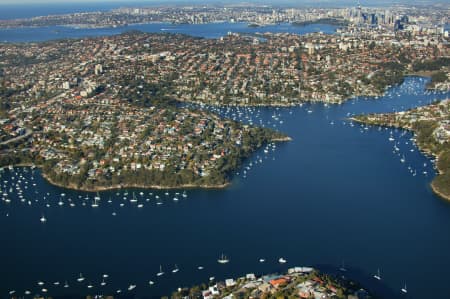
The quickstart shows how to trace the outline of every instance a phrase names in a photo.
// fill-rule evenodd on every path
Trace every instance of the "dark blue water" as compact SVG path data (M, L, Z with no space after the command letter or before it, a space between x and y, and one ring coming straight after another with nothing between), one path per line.
M394 142L389 142L390 130L351 125L345 118L355 113L384 112L406 109L450 96L447 94L424 94L425 78L407 78L404 84L390 90L388 95L379 99L354 99L342 105L326 107L321 104L306 104L301 107L281 109L261 108L215 109L223 115L279 129L293 138L292 142L277 145L273 152L271 146L266 154L262 149L249 160L234 178L232 186L224 191L187 190L188 197L173 202L174 190L167 196L161 191L144 190L144 196L135 193L143 208L129 202L132 191L123 199L125 191L102 192L99 208L90 207L94 194L89 194L89 200L83 200L87 193L61 189L46 183L39 174L28 169L5 170L0 179L0 184L12 202L8 204L0 201L0 297L6 297L10 290L16 290L20 296L28 288L33 294L40 293L37 281L45 281L50 294L114 293L120 288L126 295L129 284L136 284L135 294L148 296L168 294L175 288L205 281L211 276L221 279L243 275L250 272L259 273L284 270L291 266L310 265L336 271L344 260L349 274L386 298L401 298L400 289L406 282L409 290L408 298L429 298L430 291L434 298L448 298L450 270L450 204L433 195L428 186L434 175L430 160L421 154L409 139L411 135L402 131L391 131L401 152L393 153ZM9 186L19 184L26 202L20 202L15 188L9 194ZM222 252L232 259L228 265L219 265L216 260ZM381 268L382 282L371 278L377 268ZM58 280L62 284L66 279L70 285L68 289L50 284ZM110 274L105 287L100 286L102 273ZM80 272L87 278L82 284L75 281ZM277 263L279 257L287 258L288 264L281 266ZM161 264L166 275L155 277ZM180 269L177 274L170 273L176 263ZM43 214L47 219L45 225L39 222ZM64 191L63 206L57 204ZM405 155L406 163L400 163L400 155ZM266 264L258 263L259 258L266 258ZM77 206L69 207L69 197ZM91 290L86 289L90 282L95 287ZM149 280L156 282L153 286L148 285ZM200 264L205 270L196 270ZM413 176L409 167L418 174Z
M300 34L315 32L334 33L337 27L332 25L318 24L303 26L294 26L287 24L274 25L256 28L249 27L243 23L217 23L205 25L203 24L191 24L175 25L163 23L153 23L151 24L142 24L130 25L125 27L92 29L61 26L56 26L32 28L24 28L0 29L0 42L33 42L67 38L77 38L114 35L132 30L136 30L153 33L179 33L208 38L218 38L225 35L229 32L249 33L266 32L286 32Z

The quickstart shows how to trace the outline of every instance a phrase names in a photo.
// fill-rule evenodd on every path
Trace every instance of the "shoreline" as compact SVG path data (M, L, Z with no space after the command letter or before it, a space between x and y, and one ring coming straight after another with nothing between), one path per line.
M46 173L44 173L41 167L33 163L21 163L17 164L11 164L10 166L15 167L20 167L37 168L41 171L41 175L46 181L52 185L62 188L76 191L91 192L95 192L115 190L126 189L130 188L143 189L165 190L188 189L205 189L209 190L218 189L216 190L224 189L230 186L232 182L227 182L223 184L213 185L191 184L187 184L176 186L152 185L127 184L108 186L99 186L92 188L79 187L72 185L65 185L50 179ZM9 166L4 166L0 168L1 169L5 169L9 167Z
M15 167L23 167L38 168L41 172L42 177L50 184L62 188L76 191L89 192L97 192L115 190L126 189L130 188L143 189L166 190L189 189L219 190L227 188L232 184L230 180L222 184L209 185L207 184L198 184L192 183L173 186L159 185L123 184L107 186L95 186L91 188L87 187L80 187L70 183L68 185L57 182L51 179L48 174L45 173L40 165L31 162L29 163L22 163L7 165L0 167L0 169L4 169L10 166ZM266 142L287 142L292 141L291 137L286 135L286 136L272 138Z
M386 88L382 93L358 94L354 94L341 100L337 101L328 101L317 99L299 99L299 101L294 103L282 103L278 102L266 103L251 103L253 104L237 103L226 104L218 103L206 103L199 101L188 100L175 97L173 98L180 103L186 103L203 106L202 105L208 106L219 107L251 107L274 108L291 108L300 107L305 104L317 104L338 105L342 105L351 100L360 97L367 97L372 99L370 100L378 100L378 97L382 97L388 88Z
M62 188L76 191L89 192L96 192L116 190L133 188L138 189L145 189L164 190L187 189L207 189L211 190L216 189L225 189L231 185L230 181L223 184L215 185L186 184L177 186L151 185L127 184L116 185L108 186L99 186L91 188L83 187L79 187L72 185L65 185L54 181L48 177L48 175L43 172L41 172L42 177L48 182L53 185Z
M445 194L440 191L438 187L435 186L435 180L433 180L430 184L432 191L441 198L445 200L450 202L450 194ZM440 157L442 153L441 153L438 155L431 154L435 157L436 161L436 167L438 175L437 174L436 178L440 175L444 175L444 171L440 168L439 169L439 164L438 162Z
M447 201L450 202L450 195L445 194L441 192L435 185L433 180L430 184L432 190L436 195L442 199ZM441 175L440 173L439 175Z
M120 28L125 28L131 26L135 26L151 24L175 26L182 25L199 25L194 23L178 23L175 21L170 22L161 20L161 21L134 22L122 24L100 24L78 23L47 24L25 25L18 25L0 24L0 30L6 30L43 28L58 27L64 27L76 29L97 29ZM281 24L277 23L259 24L253 23L249 23L245 21L231 22L228 20L218 20L205 23L201 23L205 25L212 24L225 24L223 23L237 24L249 25L253 24L257 25L256 28L263 28L267 26L277 26ZM316 20L309 23L300 24L293 22L288 22L284 23L293 26L303 27L311 25L329 25L338 27L347 25L343 24L336 24L330 23L325 20L321 22ZM37 17L13 19L9 20L2 20L5 21L26 21L35 18L49 17L47 16L37 16ZM72 14L57 14L52 16L69 16ZM89 12L93 14L97 12Z
M289 136L286 136L284 137L273 138L269 141L274 142L289 142L293 140L294 139Z
M436 176L429 184L434 194L440 198L450 202L450 194L445 194L440 191L438 187L435 186L435 179L439 176L444 174L443 170L439 168L438 163L437 163L441 154L441 153L437 154L424 147L420 144L414 140L414 142L417 146L419 150L424 156L431 157L435 159L436 172ZM396 128L400 129L405 130L416 135L416 132L412 128L408 127L404 127L394 124L374 124L357 119L351 116L348 120L350 120L359 123L382 127L387 127Z

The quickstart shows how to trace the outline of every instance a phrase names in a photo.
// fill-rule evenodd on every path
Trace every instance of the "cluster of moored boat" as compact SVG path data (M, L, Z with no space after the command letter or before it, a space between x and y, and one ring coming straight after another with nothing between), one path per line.
M407 131L395 128L396 129L390 129L387 127L378 127L378 131L383 131L381 130L389 131L388 141L392 143L393 145L392 153L399 158L400 163L407 165L407 160L406 158L408 154L414 153L418 151L418 149L415 143L416 141L415 136L408 139L404 136L407 134ZM426 177L429 173L428 163L424 162L423 165L408 165L407 168L409 173L413 176L420 174ZM362 133L371 127L367 125L360 124L360 130ZM430 161L434 169L435 167L435 160L431 159Z
M45 209L53 207L68 207L73 208L78 206L90 208L97 208L102 205L106 205L121 209L127 205L141 209L148 205L152 204L161 205L168 201L177 202L188 197L187 191L147 191L131 192L126 190L118 191L107 198L102 198L98 192L95 194L89 193L73 195L63 193L42 192L37 186L34 168L20 167L8 167L8 169L0 169L0 186L1 202L7 205L18 203L28 206L36 206L42 209L42 213L39 220L42 224L48 221L45 215ZM118 211L114 211L111 215L116 216ZM10 216L8 211L5 216Z
M57 291L63 289L68 289L72 286L74 286L78 289L83 288L94 291L99 290L105 290L101 288L108 286L110 276L107 274L103 274L95 279L88 279L80 272L79 275L70 282L67 280L62 281L46 282L43 280L38 280L34 286L20 293L15 290L9 290L9 296L35 295L39 294L47 295L52 291ZM138 285L137 283L131 283L125 288L119 288L114 291L118 294L128 291L130 292L136 289ZM217 260L218 263L223 265L227 264L231 261L226 255L222 254ZM160 278L166 274L161 264L158 271L155 275L156 278ZM179 273L180 269L176 263L169 273L174 274ZM147 286L152 286L156 284L156 279L147 282ZM287 263L286 259L281 257L277 260L281 264ZM200 271L204 270L204 266L198 265L196 270ZM259 263L264 263L267 261L263 258L259 258ZM216 278L212 276L208 279L213 282ZM96 284L92 283L93 280L100 281Z

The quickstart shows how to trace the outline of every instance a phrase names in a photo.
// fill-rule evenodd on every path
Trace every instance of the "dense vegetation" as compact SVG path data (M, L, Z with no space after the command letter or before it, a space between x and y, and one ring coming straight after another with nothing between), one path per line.
M434 187L444 194L449 195L450 195L450 150L449 150L442 152L439 157L438 166L441 170L443 173L437 177L436 177L432 183Z
M413 64L413 70L417 72L420 71L434 71L439 70L443 67L449 67L450 65L450 58L445 57L441 57L436 59L423 61L423 62L418 61Z
M391 86L403 83L405 71L405 66L399 63L393 62L388 62L386 63L381 63L380 65L385 71L381 73L381 72L376 73L371 79L370 82L378 91L382 92L387 86Z
M227 184L230 178L231 172L239 167L244 159L250 156L255 150L273 139L280 138L285 136L270 129L260 128L251 128L244 137L242 146L233 148L233 151L219 161L218 167L213 170L206 176L201 176L188 169L178 169L174 167L166 167L164 171L143 169L122 171L119 175L107 175L103 176L99 179L93 180L88 179L88 170L87 166L81 169L80 174L75 176L62 173L57 173L53 171L54 165L58 162L57 160L47 161L40 161L43 171L51 181L66 186L76 188L92 190L99 187L124 186L162 186L167 187L188 186L219 186ZM12 164L11 160L3 161L4 165ZM102 156L101 152L93 155ZM81 151L80 155L85 155ZM25 160L30 162L30 159Z
M157 106L162 107L172 106L177 102L166 95L171 92L171 77L162 83L149 83L141 78L137 78L129 76L124 76L119 84L124 87L119 91L119 96L131 104L136 105L142 107Z
M441 144L436 142L432 135L432 133L435 128L435 123L431 121L426 122L422 121L415 124L413 128L417 135L417 142L421 148L428 150L438 156L438 160L437 167L442 173L434 179L431 185L442 194L447 197L450 197L450 145L448 142Z
M126 186L162 186L166 187L189 186L221 186L228 183L232 172L241 166L244 159L250 156L253 152L264 144L276 139L285 138L286 136L270 129L253 127L244 131L241 145L231 147L229 153L217 161L217 167L209 171L208 175L202 176L187 168L180 168L169 163L164 170L154 169L124 169L119 173L106 173L93 179L88 176L89 163L83 164L78 175L72 175L55 171L55 167L59 159L44 160L38 153L29 151L31 144L29 139L20 143L5 145L0 148L4 152L0 156L0 166L24 164L34 164L40 167L47 178L56 184L77 189L93 190L97 188L104 188ZM106 144L105 149L85 147L80 147L71 153L72 159L100 160L105 154L111 144ZM209 154L196 152L188 159L193 162L210 158ZM56 140L65 137L55 134L48 132L44 137ZM193 143L207 141L214 135L210 131L203 140L192 140ZM150 163L143 158L137 162L145 164ZM233 127L237 129L240 125L233 122ZM171 107L173 113L177 111L177 107ZM172 114L167 112L168 118ZM113 137L110 142L115 142Z

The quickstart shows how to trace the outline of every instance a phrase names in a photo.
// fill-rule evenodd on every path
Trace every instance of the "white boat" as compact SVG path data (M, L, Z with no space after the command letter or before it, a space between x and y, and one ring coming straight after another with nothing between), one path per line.
M133 191L133 198L131 199L130 200L131 203L136 203L137 201L136 196L135 198L135 194Z
M216 278L212 276L212 277L209 278L210 281L212 281Z
M64 288L69 288L69 283L68 285L67 280L64 285Z
M27 290L23 293L26 295L30 295L31 293L31 291Z
M40 286L43 286L44 284L44 282L43 281L39 281L37 284Z
M160 271L155 275L160 276L164 275L164 272L162 270L162 266L160 264Z
M91 207L96 208L99 206L97 202L97 196L96 198L95 196L94 201L91 205Z
M77 280L78 282L82 282L86 279L82 276L81 272L78 279L77 277Z
M347 268L345 268L345 263L346 262L342 261L342 264L340 268L339 269L340 271L345 272L347 271Z
M408 292L407 289L406 283L403 288L402 287L401 291L406 294Z
M101 283L101 286L105 286L106 284L105 280L103 279Z
M202 266L198 266L197 269L199 270L203 270L205 268Z
M283 264L287 262L286 259L282 258L279 258L278 261L279 263Z
M260 263L264 263L265 261L265 259L264 258L260 258L259 261Z
M104 278L108 278L110 276L107 274L103 274L102 277Z
M225 264L229 263L229 260L223 253L220 258L216 261L219 261L217 262L221 264Z
M132 284L128 287L128 291L131 291L135 289L136 287L137 286Z
M44 223L48 220L44 217L46 216L42 216L40 219L41 224L42 223Z
M178 266L176 264L175 267L172 271L172 273L177 273L179 270Z
M376 278L374 279L381 280L381 276L380 271L381 270L377 269L377 274L372 277Z
M90 289L93 288L93 285L90 284L86 287Z
M143 204L138 204L137 207L139 208L143 208Z
M149 283L149 285L153 285L154 283L154 282L150 280Z

